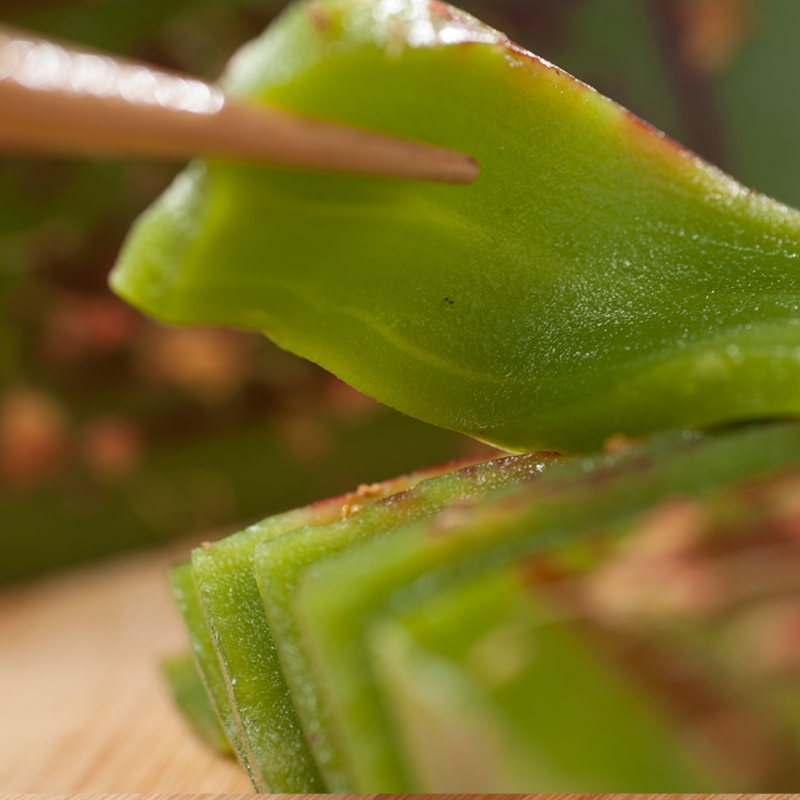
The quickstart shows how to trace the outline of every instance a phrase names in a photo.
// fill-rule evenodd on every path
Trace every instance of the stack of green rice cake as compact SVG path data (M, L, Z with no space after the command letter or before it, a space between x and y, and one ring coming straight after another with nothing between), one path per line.
M210 705L259 792L609 792L792 791L800 784L800 424L773 423L708 434L673 432L635 443L625 441L595 457L569 459L538 453L414 474L269 519L218 543L202 546L171 574Z

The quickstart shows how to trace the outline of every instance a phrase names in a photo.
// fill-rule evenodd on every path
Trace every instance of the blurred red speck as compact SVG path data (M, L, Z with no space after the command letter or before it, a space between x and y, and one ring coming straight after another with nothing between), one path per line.
M774 739L765 731L758 728L751 717L737 710L726 709L708 714L697 723L689 735L689 750L695 754L699 763L706 763L714 771L739 785L761 785L768 780L769 774L774 774L779 757L776 751Z
M160 328L145 342L141 357L141 367L145 377L153 381L180 386L203 400L214 402L226 400L237 393L248 379L250 371L250 337L237 332L212 329L176 329Z
M796 475L791 475L779 482L772 489L770 496L772 515L784 536L789 539L796 541L800 540L800 478Z
M326 380L324 386L324 396L326 409L333 417L346 420L356 420L373 416L377 412L383 407L377 401L360 392L331 374Z
M116 480L129 474L140 464L143 453L142 438L139 428L133 423L120 417L109 417L94 421L86 426L81 433L80 448L82 459L89 469L102 481Z
M584 587L588 606L597 617L609 624L636 623L643 620L697 617L715 614L724 607L729 598L722 576L714 565L701 559L694 551L708 530L708 520L699 506L688 500L669 500L651 510L613 555L587 578Z
M796 596L768 599L733 619L725 635L729 658L743 671L760 675L796 678L800 673L800 598Z
M0 483L13 490L24 490L33 488L56 475L64 464L68 450L68 429L66 413L56 400L43 393L17 386L6 391L0 399Z
M741 47L750 37L756 28L756 14L752 0L684 0L679 6L682 30L682 54L685 61L696 69L708 75L721 74L733 62Z
M328 428L315 417L301 414L292 414L284 417L278 421L276 432L279 439L288 455L297 463L313 463L326 457L331 451L333 444Z
M607 439L603 444L603 451L608 454L616 454L626 452L632 448L637 441L628 437L623 434L617 434Z
M134 311L112 296L87 297L74 294L65 294L57 300L46 321L41 340L41 348L45 359L54 364L70 364L84 356L110 353L122 349L133 337L141 320Z
M635 536L627 546L627 551L645 557L682 556L688 554L691 549L701 541L708 531L708 519L700 505L690 500L675 499L666 501L652 509L647 513L639 526Z

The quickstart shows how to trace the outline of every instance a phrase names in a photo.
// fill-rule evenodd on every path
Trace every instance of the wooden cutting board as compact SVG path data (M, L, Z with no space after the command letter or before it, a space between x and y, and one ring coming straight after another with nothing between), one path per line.
M129 556L0 592L0 792L49 793L252 793L248 778L235 760L217 756L192 735L173 706L158 667L162 658L188 650L188 641L170 595L165 572L168 565L187 556L193 543L183 543L163 549Z

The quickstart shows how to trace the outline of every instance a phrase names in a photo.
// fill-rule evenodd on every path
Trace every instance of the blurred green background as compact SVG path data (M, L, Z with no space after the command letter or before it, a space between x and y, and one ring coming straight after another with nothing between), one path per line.
M104 283L129 224L170 181L180 164L64 160L3 157L0 166L0 583L180 535L209 536L274 512L436 462L487 451L482 445L404 417L365 398L314 366L281 352L259 336L235 331L169 329L146 320L112 296ZM800 207L800 3L796 0L465 0L464 7L620 102L752 187ZM214 79L236 47L259 33L285 4L282 0L0 0L0 21Z

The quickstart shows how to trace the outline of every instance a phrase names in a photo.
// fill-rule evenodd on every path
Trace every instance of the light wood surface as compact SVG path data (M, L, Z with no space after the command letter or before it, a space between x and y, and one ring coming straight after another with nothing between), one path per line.
M401 800L407 798L418 800L474 800L478 798L485 800L757 800L793 800L800 798L799 794L704 794L690 795L668 794L530 794L486 794L482 795L464 794L437 795L427 794L411 795L342 794L329 796L342 800ZM248 796L231 794L119 794L113 796L115 800L244 800ZM40 795L22 794L6 795L0 794L0 800L83 800L102 800L110 795L84 794ZM289 795L274 795L284 800L300 800L317 797L313 795L287 794Z
M188 642L169 593L165 570L170 563L189 554L189 542L167 549L131 556L0 592L0 792L146 792L253 792L245 773L234 760L218 757L193 737L171 702L158 668L161 659L188 649Z
M61 43L49 42L29 34L0 28L0 147L33 152L157 156L187 159L197 155L267 163L275 165L459 184L473 183L479 171L474 159L464 154L431 145L304 117L274 108L231 100L217 86L192 78L94 53L84 53Z

